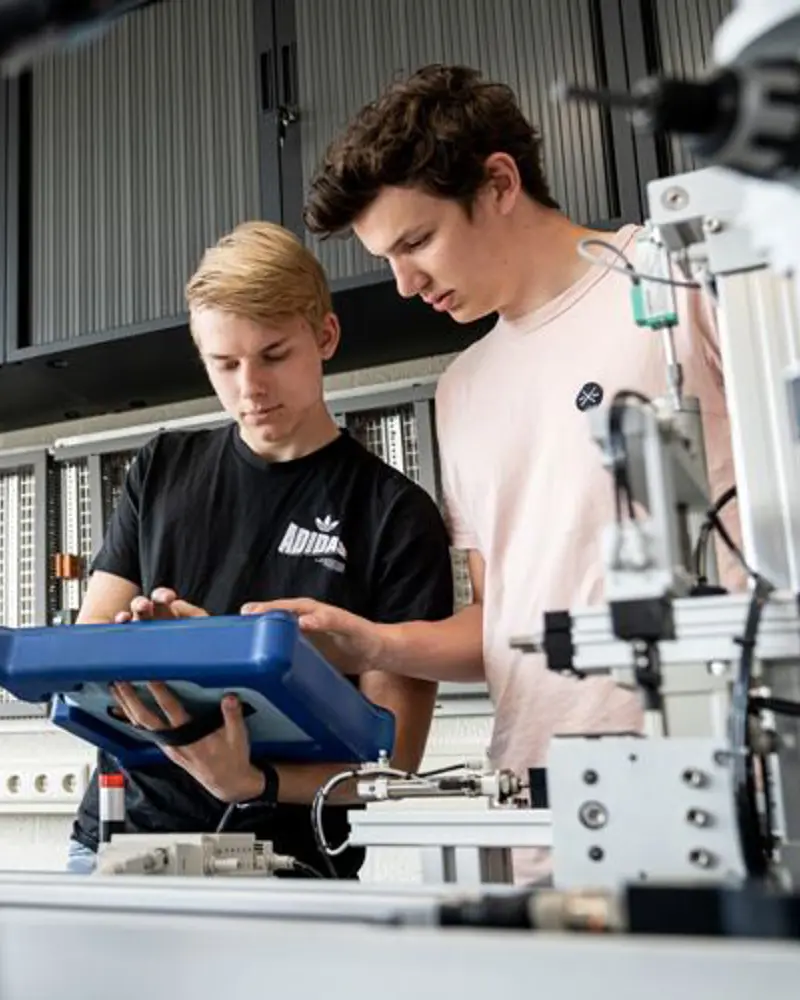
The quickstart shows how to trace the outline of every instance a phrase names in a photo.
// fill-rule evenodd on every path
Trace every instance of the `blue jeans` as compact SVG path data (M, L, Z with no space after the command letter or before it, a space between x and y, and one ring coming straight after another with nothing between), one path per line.
M96 864L96 854L89 848L75 840L70 840L66 867L66 871L71 874L81 874L86 875L90 874L94 871Z

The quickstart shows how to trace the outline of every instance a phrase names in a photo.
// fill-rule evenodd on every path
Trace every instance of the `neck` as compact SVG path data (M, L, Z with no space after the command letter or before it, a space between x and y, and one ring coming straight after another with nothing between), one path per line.
M289 437L273 440L266 440L255 435L252 430L244 426L240 426L240 434L244 443L258 456L272 462L284 462L298 459L317 451L334 441L341 431L321 399L305 416L301 423L294 428Z
M508 252L508 282L505 305L498 311L503 318L513 322L541 308L566 291L593 266L578 255L577 248L580 239L601 235L607 239L608 233L600 234L575 224L558 211L528 201L521 206L519 214L513 225Z

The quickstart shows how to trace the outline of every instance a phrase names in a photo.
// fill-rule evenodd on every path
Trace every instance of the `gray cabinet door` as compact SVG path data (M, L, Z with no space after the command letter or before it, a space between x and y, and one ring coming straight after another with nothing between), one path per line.
M601 4L591 0L295 0L299 121L302 177L305 189L329 140L357 108L377 95L389 82L426 64L437 61L472 65L513 86L527 115L541 127L544 137L544 164L556 198L575 220L596 223L620 218L619 172L604 111L581 105L556 105L550 98L551 85L560 78L593 86L608 82L608 38L603 36ZM385 271L352 240L319 241L306 236L334 281L373 280Z
M65 341L124 328L158 324L184 313L183 287L203 250L237 222L260 215L257 86L252 0L188 0L156 5L121 20L108 33L77 51L60 51L37 64L29 78L21 82L20 115L26 163L18 164L18 182L27 186L28 200L19 206L18 227L28 242L27 284L29 302L17 303L26 332L11 336L11 349L65 345Z

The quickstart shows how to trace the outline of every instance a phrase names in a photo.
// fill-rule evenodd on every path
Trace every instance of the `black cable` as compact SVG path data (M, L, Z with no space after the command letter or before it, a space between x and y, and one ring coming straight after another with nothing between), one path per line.
M751 712L755 712L763 710L772 712L776 714L800 718L800 702L791 701L786 699L770 697L761 697L751 698L749 703Z
M698 584L705 584L707 580L707 555L711 533L715 526L714 520L721 512L737 495L737 490L735 486L731 486L721 494L707 513L700 530L693 555L693 568Z
M608 417L609 444L611 451L613 480L614 478L616 518L618 525L622 520L622 511L621 502L624 495L627 500L627 512L630 519L635 521L635 513L629 476L627 448L622 428L622 419L625 408L630 400L636 400L645 405L651 405L652 401L640 392L633 390L620 390L613 397Z
M719 517L719 510L735 496L735 487L730 487L707 514L707 520L750 577L754 584L743 635L736 640L741 647L739 670L733 686L729 719L729 740L733 762L734 804L744 863L748 875L759 878L767 873L772 844L771 813L768 794L765 816L759 817L754 767L755 754L751 745L749 726L751 707L750 692L757 635L763 609L775 587L751 567Z
M709 513L709 517L715 530L717 531L729 551L735 556L737 560L753 581L767 583L747 562L742 552L732 539L724 524L716 513Z
M448 774L457 771L466 769L466 764L462 762L462 763L441 767L416 774L415 777L426 779L432 777L444 774Z
M768 865L768 849L771 839L771 831L763 829L758 813L754 772L754 756L750 742L748 721L750 705L750 692L757 634L763 608L773 588L771 583L756 575L743 636L737 639L742 649L738 674L734 682L729 723L729 741L732 753L734 789L734 803L744 863L748 874L757 878L766 874Z

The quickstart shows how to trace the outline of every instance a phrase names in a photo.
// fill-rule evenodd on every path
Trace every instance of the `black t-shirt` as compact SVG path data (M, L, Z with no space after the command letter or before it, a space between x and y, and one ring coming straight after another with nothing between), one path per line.
M235 424L218 429L160 434L139 452L129 471L122 494L93 567L131 581L146 595L158 586L172 587L181 597L214 615L237 614L245 602L296 597L314 597L377 622L444 619L453 613L453 584L447 532L435 503L423 489L367 451L345 432L316 452L295 460L272 463L258 457L243 443ZM128 771L125 788L128 832L209 832L215 830L226 808L184 770L169 762ZM314 841L309 806L279 804L275 809L238 810L229 830L253 830L260 839L272 840L276 850L325 871ZM94 850L98 841L98 793L96 772L73 824L73 837ZM328 807L323 823L329 843L341 843L348 831L345 807ZM332 860L343 877L354 876L363 862L363 851L353 849ZM99 754L98 769L115 765Z

